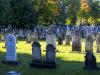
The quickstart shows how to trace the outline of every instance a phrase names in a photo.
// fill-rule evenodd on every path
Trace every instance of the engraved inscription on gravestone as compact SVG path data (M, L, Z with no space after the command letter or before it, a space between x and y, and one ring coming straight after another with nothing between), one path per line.
M6 54L6 60L9 61L17 61L16 52L16 39L14 35L10 34L6 36L6 45L7 49Z

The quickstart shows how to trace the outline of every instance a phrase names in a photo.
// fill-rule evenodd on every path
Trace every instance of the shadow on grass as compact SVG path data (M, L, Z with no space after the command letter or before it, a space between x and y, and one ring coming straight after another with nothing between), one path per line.
M21 65L17 66L8 65L0 63L0 75L6 75L7 72L13 70L11 71L15 71L23 73L23 75L100 75L100 71L84 71L83 69L84 63L79 61L66 61L61 58L57 58L57 62L58 66L57 69L44 69L34 68L30 68L29 65L30 64L32 60L32 56L28 54L22 54L18 53L17 55L18 59L18 61L21 61ZM1 52L0 53L0 62L4 60L5 60L5 53ZM100 63L97 64L100 65ZM44 55L43 58L45 57Z

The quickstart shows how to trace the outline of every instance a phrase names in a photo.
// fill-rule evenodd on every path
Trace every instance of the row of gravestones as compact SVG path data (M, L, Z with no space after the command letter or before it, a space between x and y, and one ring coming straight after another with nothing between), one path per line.
M81 41L82 43L81 38L82 40L80 33L80 32L77 28L73 34L72 39L72 51L77 51L81 52ZM88 34L88 35L86 39L85 46L85 52L89 51L93 52L93 46L94 38L92 33ZM100 34L99 31L96 37L97 51L99 54L100 52ZM65 39L65 45L70 45L71 35L70 37L70 33L69 30L66 34ZM62 45L62 41L63 41L61 36L59 37L58 38L58 44L61 45Z
M37 42L33 42L32 47L32 56L33 60L31 64L29 65L35 67L36 66L45 67L56 68L56 63L55 52L55 48L52 44L48 44L46 48L46 60L42 60L41 47L41 45ZM7 48L6 53L6 60L2 62L8 64L12 64L17 65L21 63L17 61L16 46L16 37L14 35L10 34L6 36L6 50Z
M42 57L41 50L41 46L38 42L34 42L32 45L32 57L33 59L31 64L29 65L32 67L44 67L42 68L46 67L51 68L56 68L56 61L55 48L52 44L48 44L46 48L46 60L43 60ZM6 55L6 60L1 63L4 63L9 64L13 64L17 65L20 63L17 61L16 48L16 39L14 35L10 34L8 36L7 34L6 41L7 50ZM91 70L96 70L100 69L98 68L96 63L96 59L92 52L87 52L85 58L85 62L84 69L86 70L90 69L89 70L93 69Z

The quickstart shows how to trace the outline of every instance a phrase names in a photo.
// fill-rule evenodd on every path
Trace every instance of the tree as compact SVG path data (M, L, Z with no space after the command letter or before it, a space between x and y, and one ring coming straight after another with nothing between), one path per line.
M88 20L90 16L91 9L89 5L88 0L81 0L80 3L80 9L78 13L78 18L80 22L82 25L86 24L87 25L88 24ZM83 22L83 20L84 20L84 21Z

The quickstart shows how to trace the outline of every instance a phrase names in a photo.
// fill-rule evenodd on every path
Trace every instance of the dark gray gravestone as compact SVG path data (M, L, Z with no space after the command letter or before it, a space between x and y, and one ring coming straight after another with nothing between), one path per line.
M68 30L65 35L65 45L70 45L70 39L71 41L70 37L71 38L70 36L70 32Z
M48 44L46 48L46 61L48 64L52 64L55 65L56 63L56 53L55 55L56 51L55 53L55 48L52 44Z
M36 62L42 62L42 61L41 48L41 47L40 43L36 42L33 42L32 47L32 55L33 63Z
M79 29L76 29L74 32L73 36L72 37L72 51L76 51L81 52L81 37Z
M85 50L86 53L88 51L93 52L93 43L94 39L92 34L89 34L86 39Z
M31 31L29 29L27 32L27 38L26 36L27 43L31 43Z
M8 27L5 32L6 32L6 36L8 34L12 34L13 32L12 26L9 24Z
M97 66L96 62L96 58L92 52L87 52L85 56L85 61L84 68L82 69L87 70L99 70L99 68Z
M61 36L58 37L58 45L62 45L63 43L62 33Z
M52 33L52 32L48 30L46 33L46 45L51 44L56 48L56 39L54 33Z
M97 53L100 53L100 33L99 31L96 37L96 41L97 47Z

